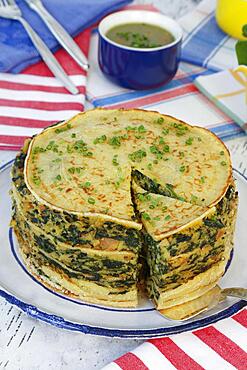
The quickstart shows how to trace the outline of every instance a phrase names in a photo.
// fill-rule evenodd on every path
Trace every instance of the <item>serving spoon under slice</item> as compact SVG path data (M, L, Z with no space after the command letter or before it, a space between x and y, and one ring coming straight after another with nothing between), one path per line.
M218 286L217 286L201 297L186 303L166 309L163 309L158 311L161 315L170 320L179 321L184 321L192 318L202 313L211 309L216 306L221 302L225 300L227 296L236 297L241 299L247 301L247 289L245 288L235 287L222 289Z

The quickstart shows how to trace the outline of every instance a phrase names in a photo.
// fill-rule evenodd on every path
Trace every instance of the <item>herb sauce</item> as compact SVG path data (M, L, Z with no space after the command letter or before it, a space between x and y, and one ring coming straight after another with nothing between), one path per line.
M136 48L154 48L166 45L172 43L174 39L173 35L165 29L151 24L141 23L128 23L119 25L112 28L107 32L106 36L111 40L119 44Z

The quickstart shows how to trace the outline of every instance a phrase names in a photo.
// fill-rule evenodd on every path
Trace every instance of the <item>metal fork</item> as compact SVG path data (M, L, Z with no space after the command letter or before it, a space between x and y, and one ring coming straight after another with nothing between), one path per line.
M65 49L76 62L86 71L89 69L88 61L85 55L74 41L73 39L61 25L46 9L42 4L41 0L25 0L29 7L39 14L39 15L56 38L58 41Z
M28 34L34 45L39 52L42 58L54 75L56 77L61 81L68 91L74 94L78 94L79 92L77 88L67 75L64 70L53 55L52 53L43 41L22 16L21 10L19 8L16 4L14 0L0 0L0 17L11 19L18 21L22 24Z

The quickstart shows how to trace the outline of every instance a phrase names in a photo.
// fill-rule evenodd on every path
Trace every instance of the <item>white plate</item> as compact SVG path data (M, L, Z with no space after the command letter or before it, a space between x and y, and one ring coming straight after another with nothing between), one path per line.
M185 322L173 322L162 317L154 308L152 303L144 298L136 309L117 309L81 302L51 291L43 286L27 272L18 251L18 244L9 225L11 214L11 202L9 194L10 186L10 175L11 161L0 168L0 220L0 296L4 297L10 303L15 305L31 316L59 327L81 332L104 336L128 338L155 338L194 329L205 326L232 315L247 304L243 301L233 298L229 298L218 307ZM235 242L235 249L232 263L221 283L221 287L246 286L247 280L247 274L246 263L247 259L246 246L246 236L247 214L246 210L247 200L247 179L234 169L235 176L240 197Z

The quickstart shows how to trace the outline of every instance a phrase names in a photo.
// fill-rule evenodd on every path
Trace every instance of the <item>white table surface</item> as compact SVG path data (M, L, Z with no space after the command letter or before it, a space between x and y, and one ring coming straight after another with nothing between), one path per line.
M45 370L49 369L66 370L88 370L99 369L122 354L134 348L143 341L139 340L123 340L98 337L79 333L75 333L56 328L28 317L16 308L0 298L0 369L17 370ZM165 13L177 18L193 8L200 0L137 0L136 3L152 3ZM247 136L242 138L229 141L226 143L231 152L234 167L247 175ZM15 157L15 152L3 151L0 154L0 166L11 159Z

